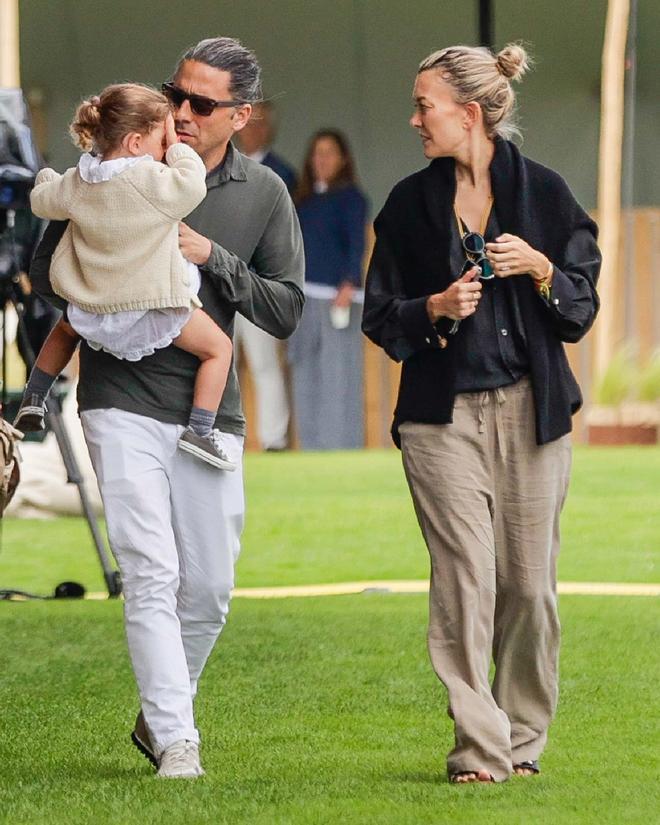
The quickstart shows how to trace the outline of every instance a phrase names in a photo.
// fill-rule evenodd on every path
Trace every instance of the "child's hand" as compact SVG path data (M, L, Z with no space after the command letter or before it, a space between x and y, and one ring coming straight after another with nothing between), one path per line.
M172 113L170 112L167 116L165 122L165 148L167 149L180 141L176 132L174 120Z

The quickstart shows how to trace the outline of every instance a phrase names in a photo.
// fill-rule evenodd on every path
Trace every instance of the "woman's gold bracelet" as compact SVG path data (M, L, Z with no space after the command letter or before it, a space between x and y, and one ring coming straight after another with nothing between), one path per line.
M548 260L548 269L546 275L539 279L533 277L534 285L538 292L545 300L549 300L550 296L551 280L554 269L552 262Z

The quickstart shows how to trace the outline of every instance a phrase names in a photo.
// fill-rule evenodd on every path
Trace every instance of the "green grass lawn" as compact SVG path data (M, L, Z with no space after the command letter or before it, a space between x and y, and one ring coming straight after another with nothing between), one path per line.
M445 713L446 694L432 673L425 649L426 597L370 593L355 596L234 602L228 624L204 674L197 710L207 776L193 783L156 781L149 764L132 749L128 737L138 704L125 649L120 602L0 602L2 676L0 680L0 823L287 823L316 825L327 823L503 823L644 823L657 822L657 713L659 602L649 597L563 596L559 602L563 628L560 708L543 761L543 775L494 786L451 787L444 779L444 757L451 744L451 725ZM323 455L251 455L247 457L248 522L238 576L240 586L426 577L427 561L402 476L397 452ZM577 450L572 490L565 513L560 579L598 581L658 581L657 556L660 540L657 505L660 450ZM48 592L59 580L73 577L92 589L103 589L95 557L81 519L64 519L51 522L5 522L0 565L0 586Z
M426 578L428 570L427 555L416 522L397 450L318 454L249 454L246 458L247 522L236 580L240 587L337 582L374 579ZM566 581L659 582L660 520L659 508L660 448L593 449L579 447L575 452L573 480L563 519L563 540L559 578ZM54 584L67 578L81 581L89 590L105 589L86 524L80 519L60 519L52 522L5 520L0 566L0 586L51 593Z
M657 734L652 715L660 675L654 656L659 616L657 602L644 598L563 596L561 606L564 634L561 703L539 777L492 786L455 787L444 781L444 754L450 748L451 727L444 710L446 695L432 673L425 651L426 597L374 594L360 596L262 601L236 600L228 626L206 670L197 707L207 777L194 783L157 781L148 763L130 746L128 736L137 704L124 645L119 602L2 604L3 650L0 820L10 823L310 823L543 823L649 823L657 821Z

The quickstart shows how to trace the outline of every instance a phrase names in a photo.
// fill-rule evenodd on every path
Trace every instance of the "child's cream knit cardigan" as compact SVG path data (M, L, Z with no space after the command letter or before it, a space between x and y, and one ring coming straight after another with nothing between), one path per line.
M167 165L147 160L135 164L106 182L86 183L75 167L60 175L51 169L40 170L31 197L32 211L39 217L70 222L52 258L50 273L53 290L63 298L86 311L102 313L200 305L197 297L191 297L187 264L178 247L178 223L206 197L205 167L197 153L185 144L174 144L166 152Z

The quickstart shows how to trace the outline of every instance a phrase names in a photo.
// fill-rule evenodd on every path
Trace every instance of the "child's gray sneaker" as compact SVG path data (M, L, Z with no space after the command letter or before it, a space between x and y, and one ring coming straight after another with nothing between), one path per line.
M160 756L158 773L158 777L165 778L193 778L205 775L200 762L198 745L188 740L179 740L166 748Z
M200 436L194 432L191 428L187 428L178 440L178 447L183 450L188 452L217 468L229 471L233 471L238 467L236 463L231 461L220 445L220 431L214 430L207 436Z
M13 423L14 427L24 433L37 431L45 429L45 421L46 405L44 400L38 393L24 397L16 417Z

